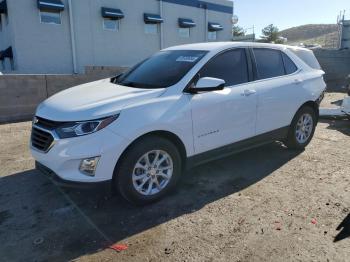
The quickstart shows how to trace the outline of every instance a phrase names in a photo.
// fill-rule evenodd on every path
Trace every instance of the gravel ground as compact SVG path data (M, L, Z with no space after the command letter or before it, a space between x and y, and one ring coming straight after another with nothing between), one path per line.
M65 189L57 187L46 177L33 169L34 163L28 150L28 141L30 133L30 122L0 125L0 226L0 261L217 261L350 261L350 164L350 124L348 120L321 120L312 143L302 152L290 151L276 143L242 153L188 170L175 193L160 202L147 207L133 207L126 203L118 196L111 197L99 188L87 190ZM344 95L333 93L326 96L325 105L335 106ZM128 245L128 249L119 253L106 247L115 243Z

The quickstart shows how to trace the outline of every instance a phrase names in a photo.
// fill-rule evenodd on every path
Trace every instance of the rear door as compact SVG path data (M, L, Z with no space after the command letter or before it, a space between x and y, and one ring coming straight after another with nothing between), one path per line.
M302 79L298 78L298 68L290 58L286 54L279 50L264 48L253 48L252 50L255 61L255 75L256 79L255 83L255 87L258 93L256 134L259 135L285 127L289 126L293 117L296 112L299 101L298 86L301 86L303 83Z
M211 77L223 79L226 83L224 90L197 94L192 96L191 101L193 125L194 144L196 153L200 153L227 145L253 136L255 135L255 129L257 97L255 90L249 90L250 71L247 56L248 54L244 48L239 48L226 51L218 55L209 61L199 72L199 77Z

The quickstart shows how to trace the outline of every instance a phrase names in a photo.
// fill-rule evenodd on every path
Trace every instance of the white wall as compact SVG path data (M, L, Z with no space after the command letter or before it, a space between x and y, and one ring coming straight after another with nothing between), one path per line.
M143 13L160 14L159 0L72 0L73 6L73 18L75 34L77 57L77 65L79 73L83 73L86 66L130 66L142 60L160 49L160 35L145 35L144 30ZM8 0L9 14L13 41L12 45L14 50L16 65L16 73L45 74L55 73L56 74L73 73L72 51L69 22L68 0L62 0L65 5L65 9L62 13L62 25L40 24L39 13L36 0ZM163 11L164 47L187 43L204 42L208 27L205 23L205 10L203 9L163 2ZM126 17L120 21L120 30L116 32L104 30L102 25L101 6L121 9ZM221 23L226 28L218 33L218 41L226 41L231 39L231 14L212 11L208 11L208 21ZM179 17L192 19L197 23L197 27L191 29L191 39L183 39L178 36L178 21ZM230 2L219 0L211 0L209 1L231 6Z
M8 20L12 18L4 14L0 14L1 18L1 22L0 39L0 51L2 51L13 45L13 43L11 25L10 20ZM7 57L4 61L0 61L0 71L3 72L7 72L12 71L11 63L10 62L8 58Z
M72 60L71 47L69 35L69 23L67 10L61 13L62 17L62 25L53 25L40 23L39 11L37 7L37 0L7 0L8 7L13 40L13 46L16 64L16 71L20 73L68 73L72 72ZM62 1L67 5L66 0Z

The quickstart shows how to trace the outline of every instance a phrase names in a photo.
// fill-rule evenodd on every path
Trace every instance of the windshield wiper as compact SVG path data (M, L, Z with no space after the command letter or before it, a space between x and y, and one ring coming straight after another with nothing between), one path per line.
M141 88L140 85L134 82L128 81L123 81L119 82L116 82L116 84L123 86L129 87L140 88Z
M122 73L120 74L115 76L110 79L110 82L116 84L118 84L118 79L120 79L120 77L124 74Z

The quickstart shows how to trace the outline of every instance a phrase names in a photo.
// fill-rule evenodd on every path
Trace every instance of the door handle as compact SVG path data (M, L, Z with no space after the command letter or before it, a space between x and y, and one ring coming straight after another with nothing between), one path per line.
M300 79L295 79L294 81L295 85L296 83L297 85L302 83L304 81Z
M248 89L247 90L243 90L245 91L241 94L244 96L248 96L252 95L256 93L256 90Z

